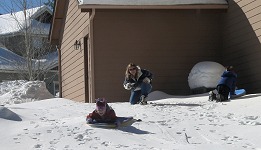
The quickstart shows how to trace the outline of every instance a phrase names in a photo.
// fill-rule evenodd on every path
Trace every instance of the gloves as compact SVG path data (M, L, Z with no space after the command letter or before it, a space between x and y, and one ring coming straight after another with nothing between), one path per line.
M86 123L88 124L92 124L93 123L92 119L86 119Z
M146 76L143 80L143 82L148 83L150 83L151 80L147 77Z
M93 124L94 123L92 119L90 118L86 118L86 123L89 124Z
M135 83L128 83L124 85L124 88L127 90L131 90L134 86Z

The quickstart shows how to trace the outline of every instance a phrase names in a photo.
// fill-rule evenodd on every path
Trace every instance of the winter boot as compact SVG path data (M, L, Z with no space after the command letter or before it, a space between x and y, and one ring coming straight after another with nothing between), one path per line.
M216 97L216 102L222 102L226 100L225 97L221 94L217 94Z
M147 104L146 96L144 95L142 95L140 99L140 103L138 104L145 105Z
M216 94L212 91L210 91L209 94L209 101L213 101L216 100Z

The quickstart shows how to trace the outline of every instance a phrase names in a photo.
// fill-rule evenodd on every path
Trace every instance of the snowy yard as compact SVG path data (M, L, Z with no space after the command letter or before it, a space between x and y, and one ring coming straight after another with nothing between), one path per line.
M131 105L127 102L108 103L116 112L117 116L134 116L134 118L143 120L140 122L136 122L131 126L114 129L109 129L93 128L85 124L85 116L96 108L94 104L74 102L70 100L61 98L52 98L38 101L15 104L10 103L0 107L0 121L1 131L0 141L1 149L15 150L20 149L34 149L38 150L53 149L77 150L86 149L150 149L155 150L164 149L169 149L186 150L190 149L201 150L237 150L246 149L261 150L261 120L260 116L261 94L249 95L227 102L219 103L209 102L207 94L195 95L185 97L168 95L159 91L154 91L149 96L150 101L154 104L144 105ZM0 94L0 102L8 100L3 98L3 93ZM6 93L4 97L8 97Z

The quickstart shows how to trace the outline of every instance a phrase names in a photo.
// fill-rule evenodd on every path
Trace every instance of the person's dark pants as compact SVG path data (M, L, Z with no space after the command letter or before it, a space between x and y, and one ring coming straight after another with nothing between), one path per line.
M228 100L228 97L230 90L226 85L218 85L217 88L218 94L222 95L223 99L222 97L221 101Z
M130 100L129 100L131 104L137 104L140 100L141 95L145 95L143 96L147 97L152 88L152 85L148 83L145 83L143 82L140 87L141 89L136 91L132 90L131 89L131 93Z

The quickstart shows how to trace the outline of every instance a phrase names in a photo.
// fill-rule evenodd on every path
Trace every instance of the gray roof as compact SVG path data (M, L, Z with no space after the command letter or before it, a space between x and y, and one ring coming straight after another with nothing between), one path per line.
M5 48L1 47L0 48L0 70L24 70L25 67L26 69L26 60L25 58L20 56ZM32 64L35 69L38 69L49 70L57 66L58 66L58 53L56 50L55 52L49 53L49 54L44 56L40 59L37 60L35 59L32 60Z
M179 5L195 5L210 4L214 4L221 5L228 4L227 0L78 0L80 5L85 5L83 4L92 5L111 5L134 6L162 6Z
M11 51L8 50L8 49L0 47L0 69L3 70L13 70L17 69L18 64L24 64L26 63L26 59L16 54Z

